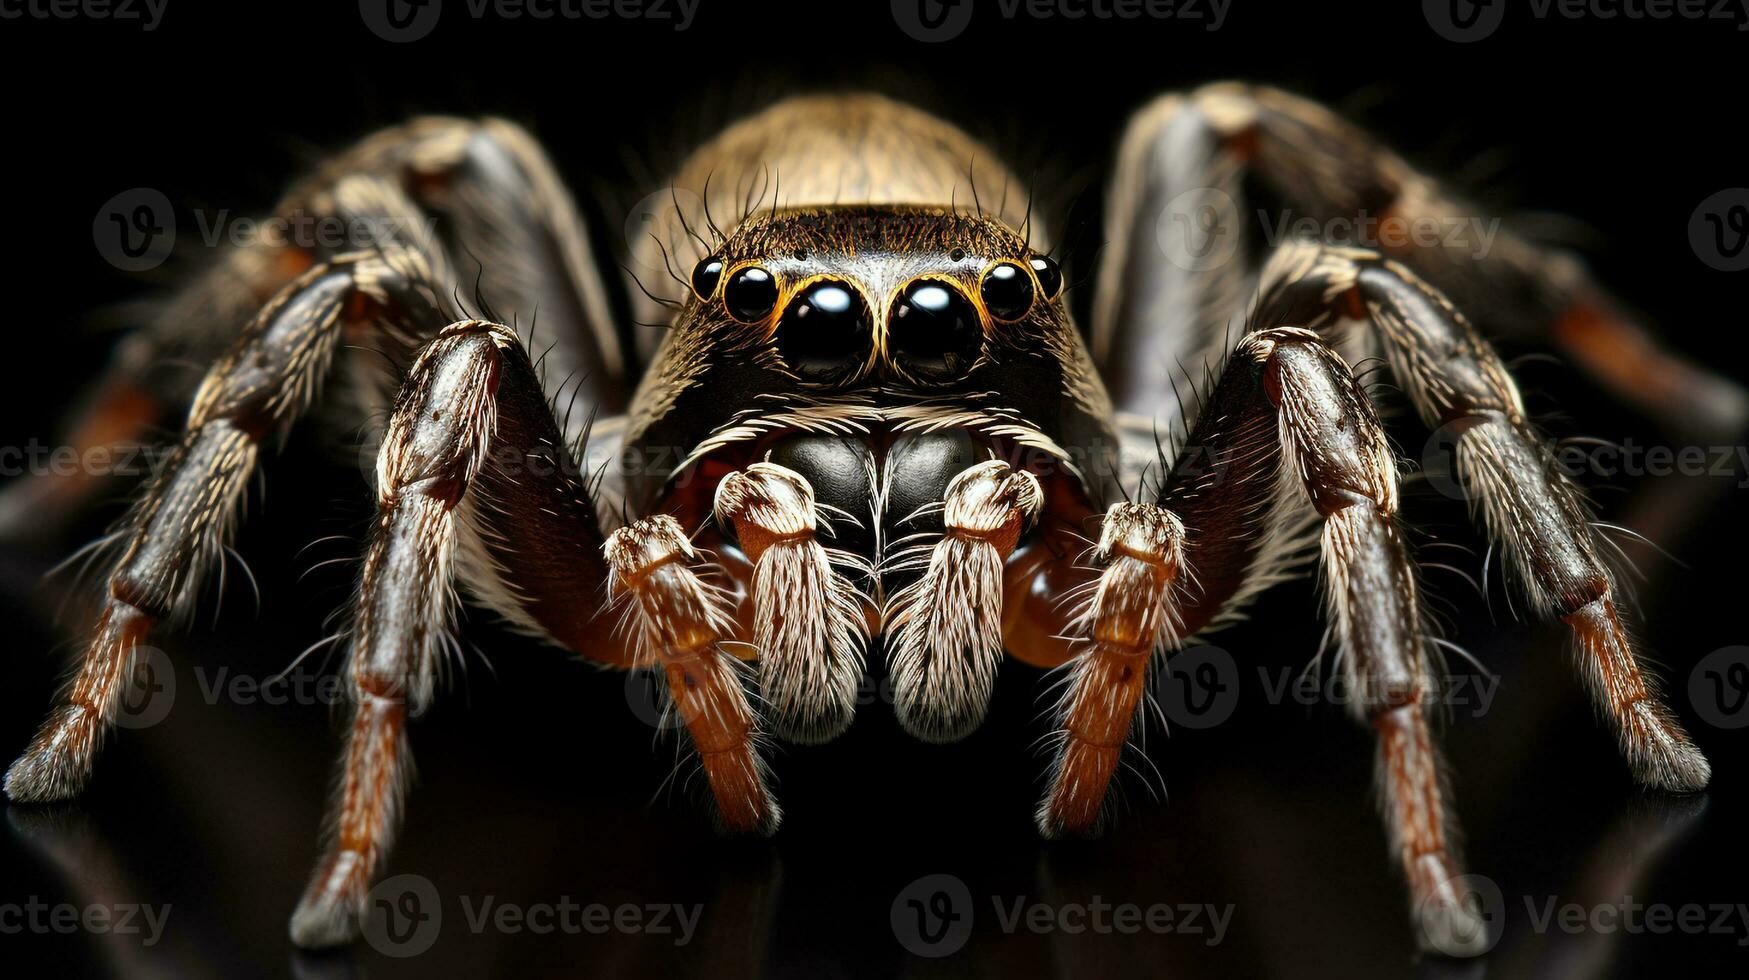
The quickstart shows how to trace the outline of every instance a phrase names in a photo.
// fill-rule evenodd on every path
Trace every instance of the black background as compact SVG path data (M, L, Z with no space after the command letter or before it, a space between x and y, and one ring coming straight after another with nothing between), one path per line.
M1717 775L1704 803L1639 795L1570 673L1560 628L1511 622L1495 575L1492 611L1458 577L1430 570L1429 588L1452 601L1453 635L1505 680L1491 712L1444 726L1471 869L1498 882L1508 900L1504 941L1480 963L1415 962L1403 895L1370 800L1371 738L1336 709L1264 704L1254 688L1227 725L1150 740L1172 804L1160 806L1132 779L1130 810L1099 842L1043 845L1029 822L1041 773L1038 672L1008 664L990 724L963 744L929 748L905 739L878 702L834 745L782 750L776 764L787 823L772 843L713 840L685 792L659 791L671 754L629 710L621 678L580 667L469 615L470 675L414 733L421 774L389 872L424 874L444 896L445 930L430 953L398 961L366 948L320 958L294 954L283 929L314 853L337 732L323 706L209 705L189 695L162 725L116 739L81 804L48 812L9 807L0 841L0 901L171 903L166 939L152 950L113 936L0 934L4 962L51 957L63 975L269 976L608 975L1295 975L1632 976L1694 964L1749 964L1749 925L1725 935L1532 934L1523 901L1749 902L1743 855L1745 735L1706 724L1686 698L1689 669L1710 651L1742 642L1742 472L1698 488L1683 530L1659 540L1678 561L1644 552L1641 631ZM1038 180L1075 280L1089 276L1098 254L1101 183L1124 117L1156 93L1229 76L1276 83L1331 103L1484 205L1581 251L1602 280L1659 324L1666 342L1741 382L1742 278L1703 265L1688 244L1688 216L1709 193L1744 183L1740 145L1745 36L1724 22L1533 19L1514 7L1496 36L1465 46L1439 39L1415 5L1272 5L1236 0L1220 32L1185 22L1002 21L989 1L959 39L923 45L899 31L886 3L703 3L691 31L641 21L473 21L455 0L430 38L393 46L367 32L353 3L209 5L173 0L156 32L85 20L0 20L6 99L7 384L0 385L0 445L54 441L59 419L100 365L133 300L162 294L199 257L197 241L154 274L119 273L93 247L91 219L110 196L135 186L161 189L179 208L259 212L322 153L415 112L508 115L540 135L590 211L604 249L620 249L625 208L711 129L788 91L857 86L908 96L986 139ZM351 553L369 507L348 442L313 431L293 440L236 544L261 581L260 610L235 576L219 618L160 641L177 658L179 691L197 692L195 667L271 675L323 634L322 618L349 595L350 566L309 567ZM80 539L3 548L6 683L0 689L0 747L22 748L45 708L70 646L53 619L57 592L34 581ZM470 935L459 902L490 894L505 902L707 902L703 935L679 950L655 936ZM1234 921L1219 946L1194 936L1002 935L989 912L992 895L1054 902L1233 903ZM937 872L964 879L980 914L972 942L950 959L914 958L893 938L888 907L907 882ZM1533 361L1522 374L1532 405L1557 433L1670 442L1564 368ZM1216 639L1246 666L1299 667L1321 634L1312 586L1296 583L1265 598L1257 622ZM1451 502L1416 497L1408 514L1443 538L1477 542ZM1594 489L1605 519L1633 521L1647 481ZM1449 560L1479 574L1479 554Z

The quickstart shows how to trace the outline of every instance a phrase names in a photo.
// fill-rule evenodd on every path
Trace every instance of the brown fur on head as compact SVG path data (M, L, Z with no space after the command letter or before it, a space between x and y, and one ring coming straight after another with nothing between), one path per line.
M728 127L692 153L676 172L667 195L672 206L659 209L648 236L632 243L636 269L662 269L665 255L675 269L688 269L706 253L702 240L733 232L748 218L768 211L834 205L928 205L979 209L1016 229L1027 227L1037 248L1050 247L1036 221L1028 222L1029 196L1024 186L993 151L959 129L918 108L870 93L813 95L784 99ZM663 276L662 281L645 283L656 299L672 302L683 300L685 289ZM663 323L668 317L656 300L639 294L638 322ZM640 337L652 350L656 335Z

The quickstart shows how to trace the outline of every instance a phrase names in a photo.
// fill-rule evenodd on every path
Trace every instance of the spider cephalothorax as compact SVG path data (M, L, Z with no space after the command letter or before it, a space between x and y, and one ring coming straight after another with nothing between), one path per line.
M824 742L848 726L871 650L884 657L900 721L920 738L953 740L978 726L1003 655L1065 671L1039 828L1049 836L1097 831L1150 674L1179 642L1229 619L1265 587L1316 558L1355 713L1376 731L1385 819L1431 947L1462 954L1487 945L1461 886L1427 705L1432 690L1419 579L1400 525L1397 464L1371 400L1338 348L1381 354L1422 423L1451 431L1479 513L1538 612L1569 624L1594 691L1638 780L1674 792L1704 787L1710 769L1643 676L1583 501L1527 422L1515 384L1487 341L1432 282L1502 284L1498 315L1575 343L1582 363L1611 338L1644 353L1630 371L1613 361L1605 379L1627 388L1689 393L1673 416L1712 424L1740 419L1741 393L1656 349L1570 262L1505 238L1485 257L1414 245L1396 254L1286 241L1259 263L1238 246L1221 262L1177 255L1157 230L1239 198L1248 177L1302 215L1332 217L1366 208L1426 219L1457 212L1440 188L1324 110L1278 92L1225 84L1157 101L1133 120L1118 157L1089 350L1063 303L1064 279L1015 179L967 136L928 115L873 96L791 99L730 127L676 174L673 209L638 248L674 274L643 285L635 313L660 334L614 330L585 232L554 171L532 139L508 123L426 119L372 137L297 188L281 209L363 219L407 234L344 253L263 240L232 253L127 350L81 432L139 431L181 396L193 403L180 444L123 525L99 620L73 686L5 780L13 800L60 800L83 787L142 637L183 606L214 561L265 439L292 424L346 349L349 382L393 405L376 459L377 505L349 635L353 712L329 847L292 922L294 940L313 947L349 939L394 827L408 763L405 723L430 697L455 583L519 627L602 664L662 673L725 829L769 834L780 821L760 750L763 736ZM174 344L221 353L197 393L137 390L131 365ZM467 278L510 323L540 314L548 349L539 368L514 330L451 308ZM553 406L581 400L599 410L590 447L617 450L598 477L575 462L587 426ZM1182 401L1170 379L1182 365L1219 365L1195 400Z

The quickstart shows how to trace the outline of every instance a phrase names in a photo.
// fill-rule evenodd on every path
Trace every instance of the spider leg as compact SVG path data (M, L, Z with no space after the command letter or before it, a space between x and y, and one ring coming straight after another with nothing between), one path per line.
M624 411L630 392L629 370L585 224L558 172L537 141L525 129L503 119L468 120L435 117L416 120L405 127L423 134L405 158L414 199L442 219L437 231L457 267L457 280L496 316L528 336L550 386L569 383L583 403L608 415ZM565 435L575 442L580 415Z
M851 724L863 673L868 624L859 591L833 566L828 552L817 540L818 513L811 486L799 473L777 464L760 462L724 478L718 485L713 509L719 521L731 523L743 551L752 564L753 638L760 662L759 677L769 725L783 738L802 743L827 742Z
M637 665L663 668L675 706L699 755L716 803L719 822L727 832L769 835L776 830L782 815L769 789L764 764L758 753L758 720L743 688L736 659L722 649L722 643L735 636L732 602L727 592L704 581L696 568L701 558L676 519L665 514L639 519L609 535L604 549L616 608L625 608Z
M1423 648L1424 618L1415 568L1397 523L1398 480L1393 455L1368 397L1342 358L1310 332L1288 328L1249 334L1237 356L1264 360L1264 389L1280 414L1284 464L1299 477L1316 511L1324 518L1320 553L1327 601L1358 717L1371 725L1379 742L1379 781L1387 824L1422 925L1420 941L1449 954L1481 952L1488 934L1463 894L1453 840L1455 821L1447 812L1440 754L1429 730L1423 705L1434 696Z
M1096 589L1072 629L1085 640L1075 659L1063 704L1057 750L1049 780L1050 788L1035 817L1041 833L1047 836L1093 832L1100 824L1108 787L1136 718L1151 658L1182 636L1176 597L1185 529L1177 517L1156 503L1116 503L1105 516L1094 558L1104 568Z
M417 715L429 704L443 637L452 617L452 567L457 524L454 512L481 465L494 425L499 367L496 345L505 339L489 325L465 321L445 329L422 351L399 398L379 455L378 515L364 561L347 676L354 711L344 752L338 804L331 843L293 917L290 931L294 943L307 948L346 942L355 934L365 888L390 839L409 772L404 728L409 708Z
M532 328L539 314L546 372L558 384L570 380L583 402L612 413L624 409L627 370L582 219L550 162L531 135L508 121L425 117L377 132L328 160L284 196L248 241L226 248L195 280L119 343L103 376L75 411L63 441L85 458L90 449L138 442L193 397L193 379L165 368L166 362L210 363L234 342L236 329L293 280L344 252L373 247L403 247L426 255L445 302L458 284L491 307L491 315ZM107 482L82 471L63 475L32 475L0 491L0 533L14 537L45 537L84 507ZM337 250L327 231L338 226L372 229L382 241L349 240ZM452 276L445 255L456 257L460 274Z
M1114 506L1095 554L1106 568L1081 622L1085 639L1064 699L1061 741L1049 791L1037 815L1041 831L1051 836L1095 831L1125 735L1135 720L1149 654L1201 629L1280 559L1270 552L1293 550L1296 525L1308 502L1322 520L1320 548L1329 612L1344 668L1358 696L1355 710L1377 735L1385 820L1429 941L1446 952L1462 952L1483 933L1454 881L1457 868L1439 758L1422 706L1433 692L1424 657L1422 607L1413 563L1396 524L1398 486L1394 459L1370 402L1343 360L1310 330L1274 329L1248 334L1235 349L1192 438L1215 462L1211 470L1174 469L1155 501Z
M1379 227L1378 246L1464 305L1490 309L1490 328L1505 336L1554 342L1606 386L1676 432L1713 440L1733 438L1749 416L1749 396L1736 384L1659 347L1647 330L1599 287L1572 256L1543 249L1509 232L1485 227L1476 206L1462 202L1362 131L1316 103L1265 87L1223 82L1157 100L1134 116L1122 142L1108 211L1114 224L1109 255L1101 267L1092 329L1094 353L1119 408L1162 417L1172 371L1225 351L1225 333L1248 294L1247 240L1256 238L1239 183L1253 175L1292 219L1361 230L1368 221ZM1417 227L1437 230L1438 241L1384 230ZM1161 263L1162 249L1176 261Z
M1582 494L1557 464L1545 440L1528 424L1516 384L1490 345L1445 297L1400 264L1367 252L1300 245L1281 250L1264 270L1257 325L1321 322L1338 315L1369 318L1398 380L1429 429L1448 427L1457 435L1456 454L1482 520L1494 539L1501 542L1521 586L1539 613L1562 619L1578 641L1581 666L1594 700L1615 725L1623 754L1640 783L1674 792L1696 791L1706 786L1711 769L1641 668L1616 603L1617 590L1612 572L1600 558L1600 542Z
M438 329L442 315L424 256L406 251L351 254L317 266L295 280L255 317L233 346L210 370L195 398L183 436L163 470L136 503L126 521L126 547L110 575L99 621L74 681L5 778L5 792L15 801L51 801L75 796L89 778L98 746L114 715L138 645L158 622L188 608L221 548L256 465L262 440L285 432L313 400L344 333L370 331L389 341L403 341Z
M322 947L346 942L356 934L362 898L393 837L411 764L405 731L407 719L429 705L452 615L456 582L521 629L609 666L639 666L607 609L609 569L595 507L582 474L570 457L530 356L512 329L478 320L453 323L422 348L399 394L378 458L378 513L362 567L348 669L349 690L354 708L325 849L291 923L291 938L302 947Z
M1025 526L1038 514L1044 495L1036 476L991 459L962 471L946 486L942 536L933 544L903 549L883 572L922 569L922 575L891 594L883 618L890 641L889 668L900 725L918 738L938 742L958 740L982 723L1002 653L1004 565Z

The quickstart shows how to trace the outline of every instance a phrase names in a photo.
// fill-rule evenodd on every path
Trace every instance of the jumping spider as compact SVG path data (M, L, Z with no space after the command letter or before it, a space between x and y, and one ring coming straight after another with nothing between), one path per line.
M1121 144L1088 344L1066 311L1062 273L1017 178L963 133L920 111L871 95L789 99L731 127L694 154L674 178L674 204L639 250L681 272L645 287L634 312L667 328L622 344L580 217L541 148L512 124L428 118L377 134L327 164L284 199L280 212L365 219L403 234L342 255L266 241L233 250L124 350L82 432L140 432L174 393L141 391L134 367L172 347L215 353L170 464L138 497L79 674L4 781L13 801L65 800L84 787L140 641L187 603L216 560L262 449L308 409L339 360L347 385L393 408L375 460L377 503L349 631L352 714L327 849L290 923L293 941L309 948L348 942L395 828L409 761L405 720L430 700L457 584L516 626L603 665L661 671L727 831L770 835L781 819L758 748L762 736L824 742L850 725L870 643L879 640L903 727L927 741L956 740L980 725L1002 655L1066 671L1048 787L1035 818L1045 836L1096 832L1150 674L1183 641L1217 625L1315 553L1356 717L1376 732L1384 818L1430 946L1459 954L1481 948L1481 930L1462 890L1428 707L1433 688L1419 577L1398 519L1399 466L1352 362L1378 355L1426 427L1451 427L1480 521L1536 610L1569 625L1587 681L1639 783L1675 793L1701 790L1710 768L1641 670L1586 506L1529 423L1514 378L1446 292L1490 297L1490 318L1567 342L1583 363L1602 364L1618 344L1645 354L1604 372L1624 390L1675 392L1678 413L1704 414L1723 383L1658 351L1569 260L1505 236L1482 258L1414 244L1389 254L1294 240L1264 255L1172 256L1157 216L1191 217L1203 244L1232 229L1204 219L1258 186L1301 215L1436 218L1462 212L1440 187L1327 111L1278 91L1228 84L1157 100L1134 118ZM539 321L549 348L540 366L511 327L459 313L468 293L487 298L505 323ZM1194 413L1174 393L1180 364L1220 364ZM600 474L578 464L586 436L618 451ZM600 410L596 426L554 408L575 399ZM1157 432L1185 434L1157 453Z

